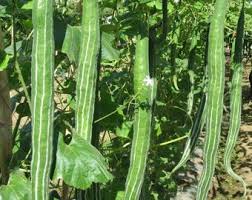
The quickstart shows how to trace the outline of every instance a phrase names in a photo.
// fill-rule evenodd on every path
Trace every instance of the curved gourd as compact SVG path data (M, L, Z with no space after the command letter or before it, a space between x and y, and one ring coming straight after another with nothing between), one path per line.
M232 68L233 72L231 84L231 97L230 110L231 108L230 117L230 123L229 130L224 153L224 166L229 175L230 175L235 179L241 182L244 188L244 196L246 196L246 184L242 177L236 174L233 170L231 166L231 157L234 150L237 139L239 132L241 122L242 92L242 87L241 87L243 71L243 66L242 62L243 52L244 26L244 4L243 4L237 26L237 36L235 42L235 46L234 59L232 64Z
M53 121L53 111L54 107L53 100L53 88L54 56L53 20L53 0L33 0L33 22L34 30L32 64L32 159L31 170L32 192L32 200L41 200L48 199L49 195L49 174L52 157Z
M176 166L175 166L171 172L171 176L173 174L181 167L187 162L190 157L191 153L194 151L197 141L202 130L204 126L205 122L205 111L206 106L205 104L206 100L206 96L203 92L201 99L193 124L193 125L190 131L190 134L186 142L183 154L180 160Z
M225 73L224 43L224 27L225 15L228 8L228 0L216 0L215 5L215 9L211 21L209 35L208 57L207 74L208 78L207 95L207 99L206 106L207 104L206 123L206 133L204 149L203 156L203 171L198 184L196 199L199 200L206 200L214 172L216 163L217 152L219 143L223 110L224 83Z

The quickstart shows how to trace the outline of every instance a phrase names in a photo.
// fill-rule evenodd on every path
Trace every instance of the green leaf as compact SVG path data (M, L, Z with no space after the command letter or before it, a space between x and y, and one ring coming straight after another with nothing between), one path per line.
M98 183L102 183L104 184L114 177L107 171L107 166L105 161L103 157L98 150L86 141L76 134L74 135L70 144L69 145L65 144L61 135L60 134L59 140L56 165L54 175L54 179L58 179L60 178L64 180L67 184L76 188L82 189L86 189L90 187L93 182Z
M146 4L150 7L154 7L159 10L162 10L162 2L159 1L159 0L156 0L152 1Z
M30 181L28 181L23 173L17 170L17 171L12 172L9 180L9 184L5 186L1 186L0 191L0 200L29 200L31 195L31 185Z
M123 110L124 108L125 107L121 106L117 108L117 113L120 115L124 117L125 116Z
M8 15L6 11L6 6L4 6L0 5L0 17L10 17L9 13Z
M1 51L0 54L0 71L2 71L6 69L8 65L10 58L10 56L3 51Z
M161 124L160 123L156 123L155 125L155 129L157 137L161 135L162 133Z
M10 45L7 47L6 47L4 51L9 55L12 56L14 55L13 46L12 44ZM19 51L22 45L23 41L20 41L16 42L16 50Z
M116 196L116 200L123 200L123 198L125 194L125 192L123 191L118 191Z
M33 6L33 1L28 1L28 2L24 4L21 8L22 9L27 10L31 10Z
M124 122L123 122L121 127L117 127L116 130L116 135L120 137L126 138L130 138L128 136L132 128L133 122L131 121L126 121Z
M157 106L166 106L167 104L163 102L157 100L156 103Z
M81 30L79 26L72 26L68 25L67 28L65 38L63 43L62 52L67 54L70 61L75 62L77 65L78 61L78 57L80 48L80 40Z
M102 60L115 61L119 59L119 51L114 48L113 49L112 43L114 39L114 36L111 34L103 32L102 35Z

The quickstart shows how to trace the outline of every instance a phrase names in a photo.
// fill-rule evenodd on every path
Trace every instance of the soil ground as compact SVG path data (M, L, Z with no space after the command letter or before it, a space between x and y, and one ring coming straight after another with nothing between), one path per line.
M241 124L239 136L233 157L232 165L235 172L240 175L244 179L247 184L247 193L246 200L252 200L252 97L250 85L249 80L249 74L252 69L252 62L247 62L244 67L244 72L243 77L242 88L243 92ZM232 179L225 171L221 163L220 163L223 153L222 151L219 156L219 163L217 167L216 174L214 181L213 187L211 192L210 199L221 200L227 200L232 199L237 200L244 199L242 197L243 189L241 185L238 181ZM227 134L228 128L228 116L224 114L224 120L223 135ZM225 136L224 136L220 146L224 148L225 142Z
M244 67L244 72L242 85L243 93L243 101L240 132L239 135L232 161L232 166L235 172L244 178L244 179L247 184L247 193L246 200L252 200L252 97L250 85L249 80L249 74L252 69L252 61L246 63ZM230 177L225 171L223 167L223 155L225 144L229 123L229 103L229 95L226 95L226 99L225 103L226 107L226 111L224 112L224 116L222 129L222 133L220 145L218 158L218 162L213 180L212 188L211 188L208 199L221 200L243 200L243 189L241 184L237 181ZM197 184L198 180L203 168L202 156L203 138L204 132L200 140L200 144L196 148L194 153L188 164L188 171L179 173L178 176L183 184L179 184L176 200L193 200L195 199ZM226 80L230 80L228 71L226 75Z

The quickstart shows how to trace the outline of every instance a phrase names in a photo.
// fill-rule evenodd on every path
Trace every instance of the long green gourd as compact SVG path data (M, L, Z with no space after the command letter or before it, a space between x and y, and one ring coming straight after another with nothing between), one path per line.
M235 179L241 182L244 188L244 196L246 196L246 184L242 177L236 174L233 170L231 166L231 158L233 150L234 150L238 135L241 122L241 117L242 89L241 84L242 80L243 68L242 60L243 56L243 52L244 28L244 1L243 4L240 14L237 27L237 36L235 42L235 48L234 59L232 65L233 74L232 78L231 87L231 100L230 107L231 111L230 116L230 122L229 131L226 143L226 145L224 153L224 166L229 175L230 175Z
M195 118L193 122L192 128L190 130L188 138L185 145L184 151L180 160L176 166L172 170L170 175L172 175L181 167L187 162L190 157L191 153L193 152L200 134L205 124L206 112L206 99L205 88L204 86L202 93L202 95ZM187 114L190 115L192 111L194 98L194 78L195 74L193 73L193 69L194 65L196 52L197 42L198 35L195 33L193 38L192 39L189 55L188 60L188 67L189 71L188 72L190 80L191 85L191 89L188 95L187 105ZM204 76L204 83L206 77Z
M54 107L53 100L53 88L54 56L53 20L53 0L35 0L33 3L33 24L34 28L33 43L32 68L32 157L31 170L32 192L32 200L47 200L49 196L49 175L52 155L53 123L53 111Z
M205 104L206 100L206 96L205 93L203 93L201 99L196 115L193 125L190 131L190 134L186 142L183 154L180 160L176 166L175 166L171 172L171 176L173 174L181 167L187 162L190 157L191 153L193 152L200 134L202 130L205 123L205 116L206 118L205 112L206 108Z
M81 36L81 40L79 57L77 74L76 97L77 101L76 105L76 133L86 140L91 143L92 138L93 120L95 101L96 92L97 70L97 58L99 53L100 45L100 38L99 15L99 9L97 0L83 0L82 17ZM85 200L91 190L91 197L93 194L94 185L90 190L84 191L78 191L78 198L83 198L80 196L85 196Z
M155 84L153 79L150 79L149 70L149 39L148 39L146 27L142 29L145 31L143 35L138 35L137 39L136 48L136 53L135 62L133 70L134 82L134 94L135 92L137 106L135 110L134 128L134 132L132 145L131 149L130 166L129 171L127 176L125 193L124 200L135 200L139 199L144 178L145 171L148 153L150 142L151 129L152 113L152 107L153 101L155 94Z
M207 95L207 102L206 131L205 143L204 147L203 160L203 171L198 184L196 199L199 200L206 200L210 186L215 169L217 153L219 143L223 110L224 83L225 73L224 43L224 23L229 1L227 0L216 0L215 5L215 9L211 20L209 36L208 57L207 74L208 78Z
M99 14L98 1L96 0L83 0L83 9L82 20L81 33L82 37L80 48L79 61L77 75L77 82L76 91L77 95L76 97L77 101L76 112L76 133L80 135L83 138L90 142L92 137L92 129L94 109L97 72L97 57L99 52L100 44Z
M187 100L187 113L190 117L191 116L193 107L194 100L195 84L195 74L193 68L194 70L196 57L197 43L198 35L196 31L195 32L193 35L190 47L188 59L188 73L190 84L190 92L188 93Z
M172 175L181 167L187 162L190 157L191 153L193 152L197 142L200 134L205 124L206 112L206 100L205 87L204 87L202 92L202 96L200 101L192 127L190 130L188 138L185 145L184 151L180 160L176 166L172 170L170 175ZM195 35L192 40L188 61L188 66L189 70L188 73L190 78L191 86L191 90L189 94L188 95L188 99L187 103L189 108L187 112L188 115L191 115L192 107L193 107L194 85L194 76L195 76L192 70L194 63L195 57L195 53L197 42L197 35ZM204 78L203 82L205 82L205 75Z

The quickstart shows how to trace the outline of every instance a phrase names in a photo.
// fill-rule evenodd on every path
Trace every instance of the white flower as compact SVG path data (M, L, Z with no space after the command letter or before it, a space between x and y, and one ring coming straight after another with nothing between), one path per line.
M153 86L154 85L154 81L151 77L150 79L150 76L147 75L144 79L143 82L145 86Z
M179 0L174 0L174 3L177 4L181 1Z

